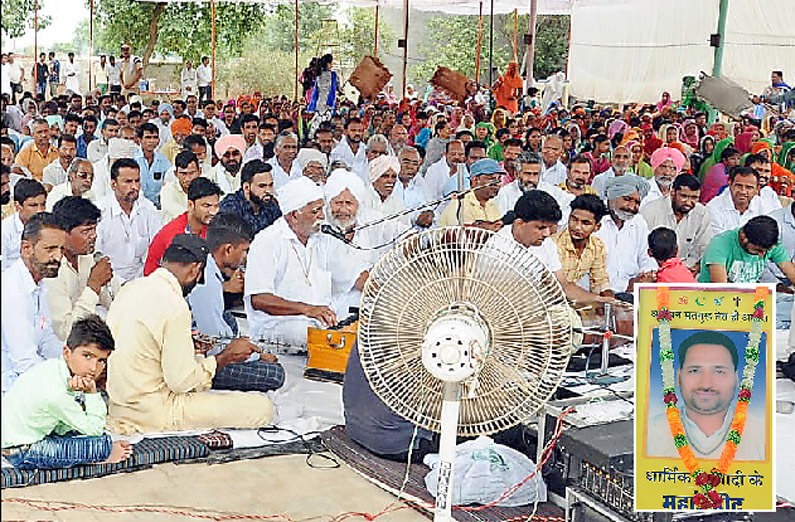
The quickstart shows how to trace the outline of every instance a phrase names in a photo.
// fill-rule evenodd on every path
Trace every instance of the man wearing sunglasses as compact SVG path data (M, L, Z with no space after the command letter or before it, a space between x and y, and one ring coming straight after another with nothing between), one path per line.
M94 177L94 172L92 163L86 159L80 158L75 158L69 166L67 173L67 181L58 185L54 186L47 196L46 207L47 211L51 212L55 204L66 197L71 196L78 196L87 199L93 203L96 203L96 198L91 189Z

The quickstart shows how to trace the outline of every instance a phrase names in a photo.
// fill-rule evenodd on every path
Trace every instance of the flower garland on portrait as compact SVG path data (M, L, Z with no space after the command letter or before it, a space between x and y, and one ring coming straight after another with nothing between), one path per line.
M672 317L670 309L670 295L668 287L657 287L656 293L657 303L657 315L663 390L663 400L666 407L666 415L674 443L681 458L699 490L693 497L693 507L700 509L720 509L722 501L721 494L716 490L734 460L745 426L748 408L754 383L755 370L759 360L759 346L765 314L764 303L768 291L767 287L758 287L754 294L754 309L748 343L745 352L745 362L733 419L726 438L726 443L716 466L708 471L702 468L692 450L681 420L674 380L674 353L672 347L670 322Z

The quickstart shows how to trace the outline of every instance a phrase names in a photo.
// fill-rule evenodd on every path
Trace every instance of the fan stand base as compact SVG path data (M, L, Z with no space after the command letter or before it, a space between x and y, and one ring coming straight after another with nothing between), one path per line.
M604 386L618 383L623 382L629 379L629 375L617 376L606 374L601 374L597 375L587 376L587 382L593 384Z
M434 522L452 522L452 507L453 477L455 458L457 428L460 409L460 384L447 382L444 386L444 395L441 413L441 426L439 456L439 471L434 516Z

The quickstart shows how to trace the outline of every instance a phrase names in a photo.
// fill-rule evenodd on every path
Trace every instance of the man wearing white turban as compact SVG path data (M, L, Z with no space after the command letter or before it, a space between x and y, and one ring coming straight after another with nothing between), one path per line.
M372 185L370 190L369 207L374 209L384 215L390 215L407 209L400 195L395 193L395 187L399 173L401 169L400 162L397 157L393 156L382 155L371 160L368 166L369 178ZM398 219L409 226L411 218L408 214Z
M658 267L656 261L648 255L648 226L643 217L638 214L641 201L648 193L649 185L644 179L636 176L622 176L609 179L606 186L609 214L602 219L600 229L594 234L604 242L607 252L607 271L614 291L618 294L632 291L634 283L655 281L655 272ZM620 298L626 296L616 295Z
M299 151L296 161L303 176L307 177L321 187L326 183L327 174L328 160L325 154L318 150L313 148L304 148Z
M302 176L285 184L276 194L283 214L274 224L258 233L250 247L247 265L244 302L252 338L278 341L302 348L306 346L307 326L331 326L337 323L336 313L331 309L331 276L325 266L318 250L319 237L317 233L324 218L322 189L308 178Z
M347 240L358 248L335 237L324 235L320 237L320 249L323 262L331 273L332 287L332 307L342 316L346 315L350 307L358 307L361 296L361 291L369 275L369 271L379 258L409 227L398 220L391 220L361 230L348 232L355 226L376 221L383 216L380 212L364 206L367 196L367 188L358 176L343 169L337 169L329 177L324 190L326 202L326 216L329 223L346 234Z

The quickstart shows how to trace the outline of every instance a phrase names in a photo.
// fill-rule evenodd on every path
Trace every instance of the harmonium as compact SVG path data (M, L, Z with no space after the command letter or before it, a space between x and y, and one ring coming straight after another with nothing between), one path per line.
M303 374L306 379L342 383L350 353L356 342L358 326L358 310L334 326L327 328L308 327L307 338L307 364Z

